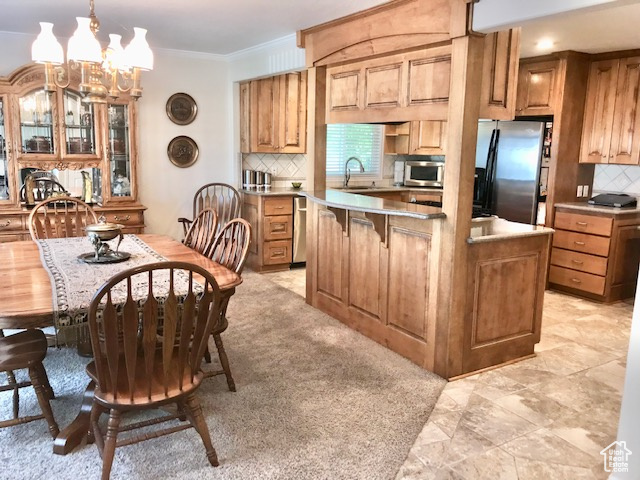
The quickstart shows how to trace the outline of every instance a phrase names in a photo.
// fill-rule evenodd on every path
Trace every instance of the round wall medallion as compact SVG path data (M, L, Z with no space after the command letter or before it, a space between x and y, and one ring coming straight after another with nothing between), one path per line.
M194 140L187 136L179 136L172 139L169 144L167 150L170 161L175 165L182 168L189 167L196 162L199 152L198 147Z
M189 95L185 93L176 93L169 98L166 105L166 111L170 120L176 124L181 125L188 125L195 119L197 112L197 106L195 100Z

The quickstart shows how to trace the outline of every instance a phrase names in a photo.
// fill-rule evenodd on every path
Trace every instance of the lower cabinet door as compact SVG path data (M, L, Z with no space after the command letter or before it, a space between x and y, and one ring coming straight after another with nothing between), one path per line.
M263 253L263 265L273 265L291 263L292 259L292 241L290 240L281 240L264 242Z
M578 271L553 265L551 265L549 272L549 282L555 284L561 285L583 291L599 295L603 295L605 286L605 277L600 276Z

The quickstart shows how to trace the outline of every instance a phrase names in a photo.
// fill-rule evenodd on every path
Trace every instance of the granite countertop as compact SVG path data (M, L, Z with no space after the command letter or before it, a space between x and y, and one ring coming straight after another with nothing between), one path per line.
M497 241L508 239L540 235L547 235L551 234L555 231L550 228L527 224L512 222L494 216L486 218L477 218L472 220L471 234L467 241L469 244Z
M243 189L239 191L244 194L263 196L298 196L304 193L302 189L295 189L291 187L278 188L274 187L267 190L253 190Z
M402 192L429 193L442 194L442 188L419 187L397 186L381 186L362 188L355 186L352 188L344 189L340 187L334 187L328 186L326 190L332 190L340 192L360 194L375 193ZM295 189L291 187L273 187L267 190L242 189L241 192L249 195L272 196L301 195L305 191L301 189Z
M565 203L555 203L556 208L560 207L580 211L596 213L602 213L615 216L625 214L636 214L640 213L640 205L635 207L627 207L623 208L619 207L609 207L605 206L591 205L585 202L569 202Z
M421 219L431 219L446 218L440 207L433 207L397 201L393 201L375 197L335 190L322 190L320 191L314 191L302 192L302 195L317 203L325 206L367 213L376 213L386 215L403 216Z

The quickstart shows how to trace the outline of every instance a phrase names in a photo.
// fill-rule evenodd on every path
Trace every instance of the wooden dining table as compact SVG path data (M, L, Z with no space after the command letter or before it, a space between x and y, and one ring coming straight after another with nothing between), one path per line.
M49 275L41 260L40 252L36 243L32 241L20 241L18 242L0 243L0 329L13 329L42 328L54 325L54 309L52 291ZM212 273L225 297L229 297L242 282L240 275L215 262L168 236L152 234L139 234L138 237L150 247L169 261L181 261L199 265ZM89 417L93 400L94 385L91 381L85 390L80 412L71 424L62 430L54 442L54 453L63 455L69 453L87 437L91 440L89 429ZM128 269L127 262L122 262L122 270ZM88 250L92 247L87 239Z

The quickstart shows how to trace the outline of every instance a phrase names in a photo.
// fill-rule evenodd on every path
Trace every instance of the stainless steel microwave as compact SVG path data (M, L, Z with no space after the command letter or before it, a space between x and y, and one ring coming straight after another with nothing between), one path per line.
M443 187L444 173L444 162L426 161L406 161L405 166L404 185L413 186Z

